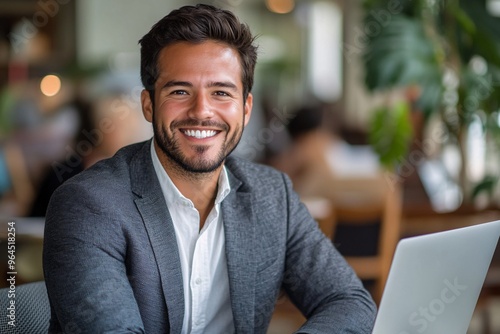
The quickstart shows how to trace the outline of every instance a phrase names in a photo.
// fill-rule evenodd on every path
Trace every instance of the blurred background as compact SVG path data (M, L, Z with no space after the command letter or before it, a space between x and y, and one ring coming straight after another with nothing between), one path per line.
M297 190L323 230L358 269L354 257L378 258L372 263L377 274L367 275L365 281L378 301L396 242L401 238L500 219L499 149L500 145L500 0L459 1L425 0L214 0L204 2L234 11L258 37L259 53L254 90L254 112L236 154L247 159L271 165L289 174ZM5 244L8 221L15 221L17 226L19 282L42 280L40 251L45 211L51 192L65 180L102 159L112 156L121 146L151 138L152 128L143 118L140 107L139 52L138 40L161 18L173 9L196 1L68 0L0 0L0 200L1 242ZM491 311L500 277L491 269L482 296ZM483 312L478 319L478 328L494 327ZM346 223L354 217L350 212L365 224L353 227ZM367 218L357 217L366 211Z

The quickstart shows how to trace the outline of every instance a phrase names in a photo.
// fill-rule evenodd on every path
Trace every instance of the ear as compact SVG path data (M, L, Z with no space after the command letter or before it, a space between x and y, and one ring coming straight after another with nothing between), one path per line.
M153 104L149 91L148 91L144 89L141 93L141 101L142 111L145 118L148 122L152 123L153 115Z
M253 95L250 93L249 93L246 99L244 107L244 114L245 116L244 121L244 125L245 127L248 123L250 119L253 105Z

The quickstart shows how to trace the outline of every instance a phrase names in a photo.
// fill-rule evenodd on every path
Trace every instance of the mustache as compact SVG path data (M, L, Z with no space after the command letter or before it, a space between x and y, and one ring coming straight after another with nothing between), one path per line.
M207 127L214 128L220 130L225 131L229 130L227 124L220 122L219 122L212 120L203 120L203 121L192 119L189 119L185 120L173 121L170 126L171 129L185 127Z

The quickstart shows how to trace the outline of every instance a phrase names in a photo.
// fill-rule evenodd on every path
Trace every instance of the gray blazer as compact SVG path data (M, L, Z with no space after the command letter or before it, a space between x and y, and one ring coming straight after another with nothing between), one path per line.
M51 332L104 333L180 333L182 325L184 308L181 268L174 230L170 215L152 164L149 141L125 147L110 159L102 161L69 180L54 193L47 211L44 244L44 273L52 310ZM278 171L240 159L229 157L226 162L232 191L222 203L231 302L236 333L265 333L270 321L277 297L282 287L308 319L300 333L371 333L376 310L373 301L351 269L326 237L321 232L295 192L288 178Z

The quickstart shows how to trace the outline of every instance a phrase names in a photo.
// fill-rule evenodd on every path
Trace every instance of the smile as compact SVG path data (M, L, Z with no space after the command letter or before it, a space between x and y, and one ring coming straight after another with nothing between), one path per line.
M193 137L198 139L202 139L212 137L216 135L217 133L217 131L213 130L183 130L182 132L186 135L190 137Z

